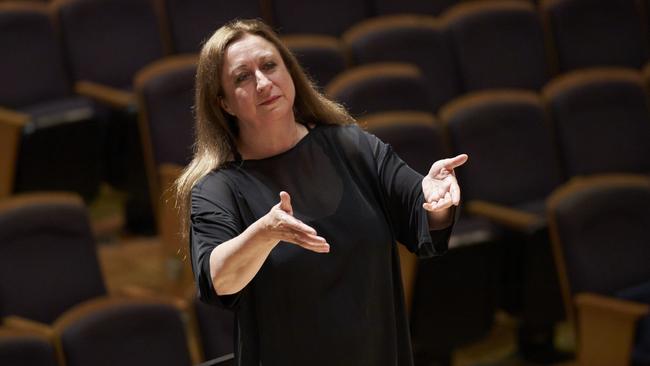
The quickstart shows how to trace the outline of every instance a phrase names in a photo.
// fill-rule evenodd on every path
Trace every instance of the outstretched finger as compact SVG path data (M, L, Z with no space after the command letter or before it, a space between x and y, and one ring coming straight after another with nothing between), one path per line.
M290 196L287 192L283 191L282 190L279 194L280 198L280 209L281 209L293 216L293 212L291 204L291 200Z
M285 213L282 219L283 223L283 227L297 231L303 232L307 234L316 235L317 233L315 229L299 220L292 216Z
M329 245L326 240L322 237L315 235L307 234L303 232L289 229L282 230L282 240L286 242L295 244L309 250L321 253L329 252Z
M448 169L448 170L452 170L456 168L457 167L462 166L468 159L468 155L466 154L460 154L452 158L444 159L444 167Z

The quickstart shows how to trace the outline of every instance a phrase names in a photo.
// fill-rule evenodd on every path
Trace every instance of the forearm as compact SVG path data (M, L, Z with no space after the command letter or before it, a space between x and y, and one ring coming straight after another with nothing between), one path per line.
M427 211L428 221L430 230L441 230L446 228L450 226L453 222L453 218L455 210L454 207L456 206L453 206L440 211Z
M213 283L214 290L220 295L224 295L233 294L243 289L253 278L259 270L271 251L278 242L263 235L260 221L256 222L239 235L219 245L213 249L210 255L210 273Z

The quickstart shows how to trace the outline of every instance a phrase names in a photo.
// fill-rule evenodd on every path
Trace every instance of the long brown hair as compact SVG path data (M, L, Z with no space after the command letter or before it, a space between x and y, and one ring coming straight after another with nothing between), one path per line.
M272 43L279 52L293 80L296 92L294 103L294 113L296 120L305 123L328 124L345 124L354 123L354 120L342 106L328 99L318 92L297 61L295 57L268 26L259 20L235 20L219 28L204 45L199 56L196 78L195 105L195 138L193 159L175 182L176 205L181 217L181 233L186 239L189 227L190 201L191 191L197 181L213 170L218 168L225 162L234 158L237 150L236 143L238 131L236 118L223 111L218 98L223 95L221 80L225 52L229 46L247 34L257 35Z

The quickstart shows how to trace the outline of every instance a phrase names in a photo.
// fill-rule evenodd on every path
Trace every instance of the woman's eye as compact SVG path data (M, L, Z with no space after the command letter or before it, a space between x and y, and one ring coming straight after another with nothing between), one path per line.
M236 83L240 83L248 79L250 75L249 73L242 73L238 75L237 74L235 81Z
M276 65L276 63L271 61L270 61L263 64L263 69L265 70L269 70L273 69Z

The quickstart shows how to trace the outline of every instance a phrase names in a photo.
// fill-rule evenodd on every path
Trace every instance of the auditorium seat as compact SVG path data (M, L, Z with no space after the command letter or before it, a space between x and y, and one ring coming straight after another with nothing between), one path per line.
M126 192L126 227L129 232L152 235L155 228L143 161L136 115L137 105L133 92L133 79L136 72L148 64L165 56L168 51L164 46L160 23L152 1L146 0L55 0L52 5L58 30L62 39L66 57L75 85L76 92L91 98L109 109L106 179L115 187Z
M357 67L349 69L339 75L327 85L325 92L332 99L343 104L354 118L384 111L416 111L433 112L427 87L422 75L418 68L410 64L398 63L377 63Z
M48 337L37 332L21 331L0 327L0 364L8 366L58 366L54 346Z
M543 31L540 19L533 4L517 0L499 0L497 1L477 1L460 3L444 13L442 20L448 31L456 57L463 86L465 92L487 89L502 88L540 89L549 77Z
M439 0L433 1L411 0L374 0L372 1L374 13L378 16L398 14L423 14L435 16L439 15L451 6L459 2L459 0Z
M158 222L159 233L166 256L169 283L179 285L193 281L188 263L183 261L177 250L184 245L179 237L180 227L178 213L174 207L173 182L178 178L181 169L190 162L193 152L192 147L194 140L194 118L193 114L195 79L198 57L194 55L184 55L165 58L150 65L138 72L135 78L135 91L139 105L139 128L141 132L143 152L151 196Z
M641 73L634 69L612 68L599 68L572 72L555 79L544 88L543 95L551 115L557 143L559 146L565 173L568 177L601 173L650 173L650 111L646 89Z
M271 10L271 23L278 32L282 35L297 33L308 34L323 34L335 36L339 36L352 25L364 19L370 15L368 5L365 0L337 0L321 1L283 0L271 0L269 6Z
M547 201L549 222L553 241L553 247L561 281L565 305L577 332L578 364L598 366L613 365L650 365L650 316L648 311L650 303L650 252L648 245L650 234L650 180L647 176L609 175L576 179L556 190Z
M315 83L316 86L321 90L336 76L345 70L348 65L348 60L341 43L338 38L332 36L320 35L297 35L282 36L282 42L289 48L305 71Z
M556 58L555 62L558 72L562 73L577 69L598 66L618 66L640 68L647 59L648 55L647 34L643 24L643 14L636 0L543 0L540 4L540 10L543 17L546 30L555 51Z
M420 15L395 15L368 19L354 25L342 35L342 40L350 51L353 64L358 65L381 62L400 62L411 63L419 67L431 96L431 105L434 111L460 93L460 82L455 60L445 31L440 21L436 18Z
M53 324L54 334L60 346L62 356L67 366L115 366L155 365L164 366L192 366L185 326L181 311L173 305L162 302L139 299L114 299L103 298L86 303L66 313Z
M63 62L60 45L55 37L47 5L30 2L1 2L0 7L0 49L6 50L0 59L0 77L2 84L0 91L0 179L0 197L5 197L13 193L40 190L64 190L75 191L89 201L96 196L102 176L103 149L105 128L96 107L90 99L74 95Z
M230 20L237 18L262 18L262 13L259 0L241 0L237 1L217 0L164 0L162 4L163 20L171 42L171 48L174 53L198 53L202 45L217 29Z
M464 197L467 214L489 220L499 228L498 254L499 270L500 307L521 319L519 331L520 350L529 361L539 361L552 354L554 324L563 318L563 309L546 227L543 201L562 180L556 154L542 101L538 94L520 90L477 91L453 101L442 109L441 118L448 131L453 154L467 153L470 159L457 173Z
M47 324L51 324L61 314L72 307L90 299L106 295L106 291L97 257L94 239L92 235L87 212L82 200L76 195L67 193L34 193L13 196L0 202L0 296L2 303L3 316L16 316Z

